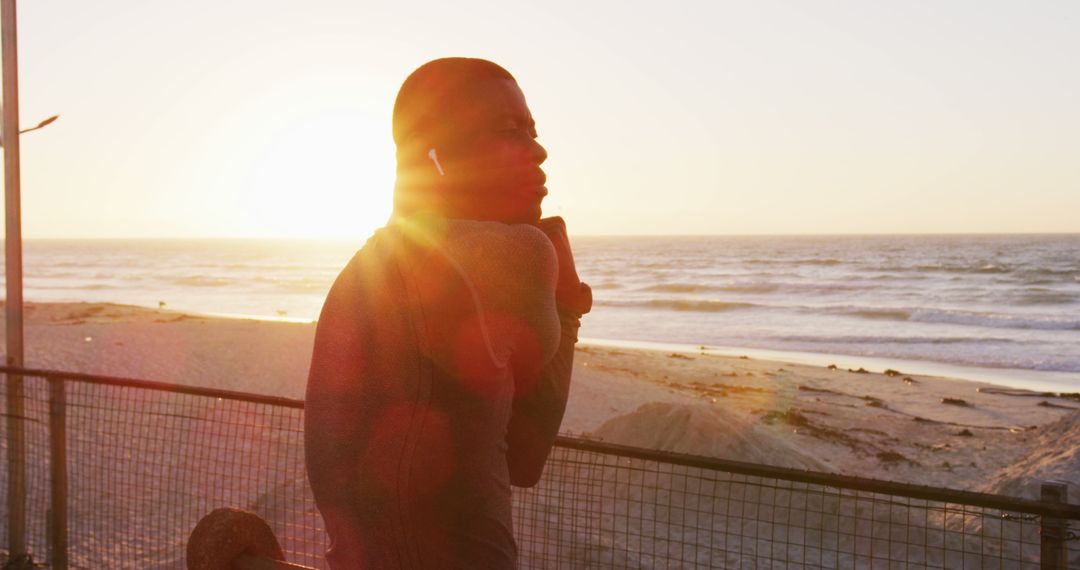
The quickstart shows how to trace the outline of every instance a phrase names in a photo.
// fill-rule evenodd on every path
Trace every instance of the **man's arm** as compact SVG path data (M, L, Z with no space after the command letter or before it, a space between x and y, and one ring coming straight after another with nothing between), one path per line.
M355 321L359 312L355 273L355 261L339 274L327 296L317 324L306 392L305 433L306 460L310 478L316 487L336 490L347 483L340 465L346 458L340 446L352 444L357 422L348 417L348 402L354 401L362 365L358 356L360 337Z
M580 323L580 316L590 310L592 301L590 288L579 280L563 220L557 217L542 220L539 227L549 238L556 252L559 274L555 293L560 325L559 345L554 356L539 371L518 359L513 359L516 392L507 437L508 448L507 457L511 483L520 487L532 487L539 481L545 463L560 427L568 399L575 347Z
M360 422L356 416L356 401L363 364L360 358L361 332L356 320L362 311L362 293L357 276L361 258L358 254L339 275L328 294L317 325L306 393L305 428L305 462L309 480L318 506L334 544L326 557L335 559L346 567L358 560L358 539L360 531L354 506L356 499L356 460L362 440L359 434Z
M569 391L577 333L580 323L579 318L560 312L561 331L559 346L554 356L539 374L516 365L514 372L519 387L525 388L524 393L515 395L507 436L508 449L507 458L511 484L520 487L532 487L538 482L542 474L544 465L558 433L565 410ZM532 375L536 380L522 382L518 375Z

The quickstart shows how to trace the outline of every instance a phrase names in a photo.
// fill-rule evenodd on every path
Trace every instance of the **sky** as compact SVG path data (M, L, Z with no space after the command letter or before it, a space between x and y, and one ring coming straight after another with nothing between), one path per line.
M22 137L23 229L29 238L152 237L283 237L363 239L388 219L395 165L389 118L397 88L412 69L439 56L490 58L513 72L525 93L549 157L546 214L564 216L572 235L1080 232L1080 32L1080 3L969 1L904 2L830 1L679 2L587 1L508 2L475 0L394 2L342 0L25 0L18 5L22 128L59 113L58 122Z

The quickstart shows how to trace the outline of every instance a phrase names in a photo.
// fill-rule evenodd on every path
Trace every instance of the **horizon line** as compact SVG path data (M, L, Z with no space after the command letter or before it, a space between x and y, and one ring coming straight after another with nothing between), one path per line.
M580 238L680 238L739 237L864 237L969 236L1080 236L1080 231L1057 231L1037 232L1019 231L1017 232L846 232L824 233L695 233L679 234L669 233L571 233L569 237ZM22 237L22 241L116 241L120 240L175 241L315 241L323 242L365 240L372 234L365 236L312 237L262 235L264 236L70 236ZM7 240L0 236L0 244Z

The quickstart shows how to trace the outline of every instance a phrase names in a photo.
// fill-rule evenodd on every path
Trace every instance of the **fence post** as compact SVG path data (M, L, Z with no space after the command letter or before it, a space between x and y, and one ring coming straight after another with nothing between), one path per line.
M49 378L50 394L49 407L50 463L50 533L51 567L55 570L68 570L67 542L68 478L66 447L66 384L63 378Z
M23 385L21 376L7 374L7 404L6 408L8 459L7 471L8 483L7 493L8 509L8 525L7 548L13 560L27 555L26 538L26 445L23 418Z
M1065 544L1066 521L1060 518L1043 516L1040 520L1041 551L1040 556L1040 570L1066 570L1067 556ZM1043 502L1056 503L1067 503L1067 484L1060 481L1047 481L1042 484L1040 497Z

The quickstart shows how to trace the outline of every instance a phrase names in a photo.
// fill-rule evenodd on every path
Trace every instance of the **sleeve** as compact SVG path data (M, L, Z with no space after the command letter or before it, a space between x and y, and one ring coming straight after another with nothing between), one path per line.
M305 431L309 455L318 454L328 446L327 437L348 441L347 432L354 423L342 416L344 402L352 400L362 373L362 364L359 357L361 346L361 333L357 318L361 310L360 301L362 297L357 277L358 255L346 267L339 275L328 293L317 323L305 397ZM329 457L308 457L321 460Z
M529 370L529 366L522 366L520 362L514 361L515 382L519 391L515 396L507 437L508 448L507 457L511 484L520 487L532 487L538 482L542 474L544 465L558 433L567 403L580 319L567 312L559 310L560 329L559 344L554 355L538 373Z
M507 434L507 460L511 484L521 487L532 487L539 481L547 458L560 428L567 403L581 313L561 303L556 303L555 288L558 278L558 262L552 243L540 230L529 227L543 243L544 261L531 263L534 273L531 277L538 283L543 283L545 288L538 297L532 310L544 314L533 317L533 321L550 329L544 337L547 346L530 351L529 341L519 342L510 361L516 389ZM537 267L547 268L542 276L535 274Z
M349 545L349 537L356 536L359 529L353 504L356 494L353 462L358 453L356 447L362 441L353 403L357 400L363 364L360 359L362 336L356 317L361 310L361 285L358 273L361 257L359 253L336 279L326 299L318 321L305 398L304 432L306 470L316 501L334 541L331 550L338 558L354 551L355 545Z
M513 382L513 398L505 436L507 445L506 458L511 485L532 487L539 479L545 462L560 427L566 404L579 320L559 307L556 298L559 265L555 249L549 238L535 226L482 223L472 226L458 226L474 230L472 237L480 240L465 248L474 253L463 256L485 298L496 366L509 366ZM499 314L512 316L512 326L502 326L506 321Z

